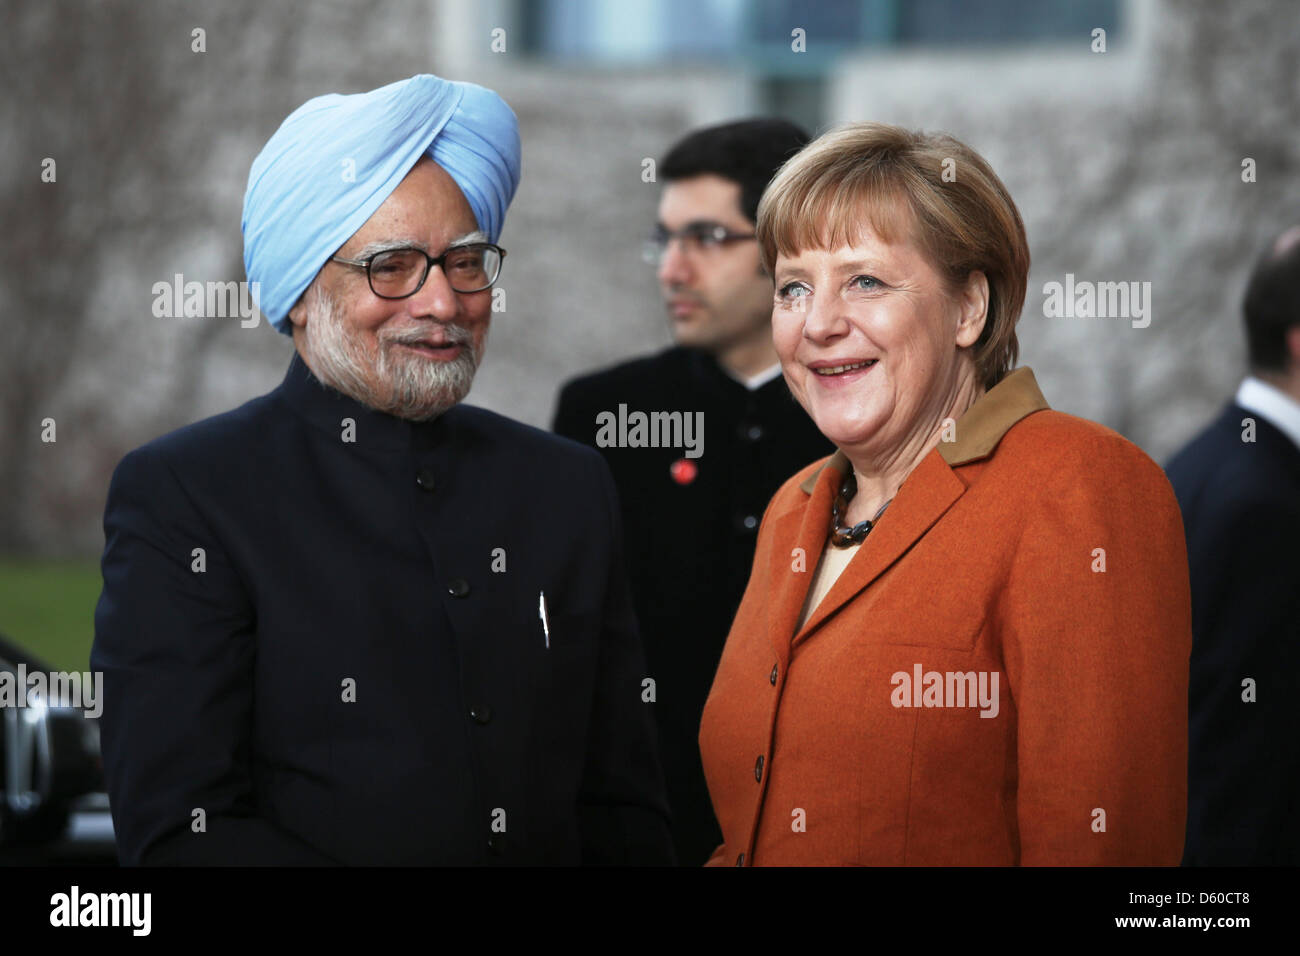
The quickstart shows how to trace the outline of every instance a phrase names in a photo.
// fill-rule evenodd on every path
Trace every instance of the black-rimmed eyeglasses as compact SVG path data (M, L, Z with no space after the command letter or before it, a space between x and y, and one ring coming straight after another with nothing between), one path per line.
M423 287L432 266L440 266L454 292L465 294L482 291L491 287L499 277L506 250L492 243L468 243L449 248L440 256L434 258L421 249L411 247L383 251L360 260L334 256L330 260L366 270L371 291L377 296L386 299L400 299L413 295Z

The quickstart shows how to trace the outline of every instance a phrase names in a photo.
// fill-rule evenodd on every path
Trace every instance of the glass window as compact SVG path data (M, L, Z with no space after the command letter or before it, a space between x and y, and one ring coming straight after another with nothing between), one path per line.
M1086 44L1094 27L1104 27L1111 42L1120 34L1119 0L927 0L607 0L520 0L526 46L531 54L555 61L614 66L692 60L749 62L766 71L804 73L824 71L836 53L862 46L894 47L1022 44L1075 39ZM790 58L791 30L804 29L808 57Z

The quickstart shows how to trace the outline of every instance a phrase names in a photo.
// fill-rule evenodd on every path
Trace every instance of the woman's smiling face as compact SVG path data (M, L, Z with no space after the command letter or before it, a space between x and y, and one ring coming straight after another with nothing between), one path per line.
M988 285L981 273L972 273L966 288L954 293L916 245L906 239L887 243L866 225L852 244L833 249L811 248L777 256L774 272L773 338L789 388L824 434L847 454L856 451L873 458L888 457L935 426L958 386L965 348L975 344L983 327Z

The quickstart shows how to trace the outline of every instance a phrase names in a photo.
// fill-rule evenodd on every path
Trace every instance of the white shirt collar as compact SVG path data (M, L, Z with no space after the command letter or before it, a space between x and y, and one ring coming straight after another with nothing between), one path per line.
M719 363L728 376L742 384L750 391L754 391L771 381L781 376L782 368L779 362L757 374L747 378L739 376Z
M1300 448L1300 403L1276 387L1252 376L1244 379L1236 393L1235 400L1238 405L1259 415L1282 431Z

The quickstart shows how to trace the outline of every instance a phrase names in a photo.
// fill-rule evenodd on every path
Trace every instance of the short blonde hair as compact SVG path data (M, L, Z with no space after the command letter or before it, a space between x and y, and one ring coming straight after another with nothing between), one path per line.
M919 246L953 291L962 287L972 271L983 271L989 282L989 300L984 329L974 347L974 359L981 384L990 389L1015 365L1019 350L1015 329L1026 295L1030 256L1022 218L1004 185L979 153L950 135L913 131L887 124L861 123L840 127L819 137L786 162L767 188L759 204L756 231L765 267L772 275L778 253L789 256L810 248L831 249L853 244L866 225L886 243L908 240Z

